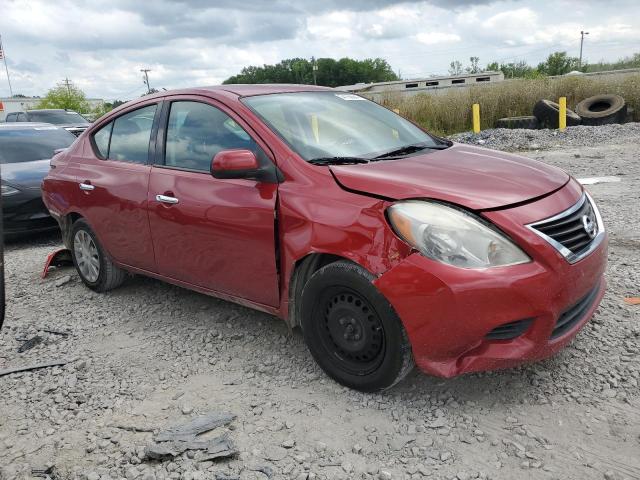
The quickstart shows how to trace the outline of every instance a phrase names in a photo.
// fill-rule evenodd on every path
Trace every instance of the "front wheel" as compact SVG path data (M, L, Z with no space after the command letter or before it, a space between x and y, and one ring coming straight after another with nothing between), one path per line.
M400 320L390 304L372 283L373 276L358 265L345 261L339 261L325 266L315 272L306 284L302 293L302 328L305 341L314 359L329 376L347 387L366 392L380 391L391 387L404 378L414 366L410 343Z
M123 283L127 275L125 271L115 266L112 262L105 254L95 234L88 224L84 219L79 219L73 224L71 237L72 241L71 250L73 262L80 277L85 285L98 292L105 292L115 288Z

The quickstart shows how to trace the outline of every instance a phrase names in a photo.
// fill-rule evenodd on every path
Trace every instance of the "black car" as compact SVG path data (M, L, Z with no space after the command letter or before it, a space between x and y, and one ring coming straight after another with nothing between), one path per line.
M78 113L74 111L61 109L38 109L36 110L28 110L25 112L14 112L6 114L5 122L32 122L53 124L63 128L78 137L91 124L88 120Z
M50 124L26 123L0 123L0 158L1 186L4 238L12 238L28 232L44 231L57 228L57 222L50 216L41 199L41 184L50 167L50 160L57 150L66 148L72 144L76 137L64 129Z

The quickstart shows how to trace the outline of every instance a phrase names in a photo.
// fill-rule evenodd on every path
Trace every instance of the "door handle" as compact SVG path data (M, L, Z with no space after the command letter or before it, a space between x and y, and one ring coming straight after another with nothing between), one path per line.
M80 183L79 186L81 190L86 191L92 191L96 188L93 185L85 183Z
M177 198L169 196L163 195L156 195L156 201L163 203L170 204L177 204L180 202Z

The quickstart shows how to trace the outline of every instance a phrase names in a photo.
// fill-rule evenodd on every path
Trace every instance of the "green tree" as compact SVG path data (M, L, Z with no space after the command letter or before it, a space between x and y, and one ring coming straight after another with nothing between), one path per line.
M319 58L315 60L318 67L316 74L317 78L317 84L332 87L357 83L380 82L398 80L399 78L393 71L391 67L385 60L380 58L360 60L345 58L338 60L330 58ZM270 83L282 83L313 84L313 62L303 58L284 59L275 65L252 66L246 67L237 75L230 77L223 82L224 84L253 83L261 84Z
M465 69L467 73L474 74L479 73L481 72L481 68L479 66L479 57L473 56L471 57L470 58L470 65Z
M614 62L606 62L602 61L595 63L591 63L583 62L583 71L588 72L594 72L623 69L634 68L640 68L640 53L636 53L631 56L627 56Z
M49 90L45 96L40 100L36 107L39 109L64 109L73 110L82 113L89 113L91 109L90 105L87 101L84 92L71 83L69 85L59 84L55 87Z
M448 71L449 75L461 75L463 72L463 67L461 62L457 60L450 62L450 66Z
M569 57L567 52L555 52L550 54L546 61L541 63L537 67L538 71L546 75L563 75L572 71L581 69L578 57Z
M486 70L493 71L502 71L506 79L507 78L535 78L540 76L540 72L536 69L530 66L524 61L518 61L520 62L503 63L493 62L487 65Z

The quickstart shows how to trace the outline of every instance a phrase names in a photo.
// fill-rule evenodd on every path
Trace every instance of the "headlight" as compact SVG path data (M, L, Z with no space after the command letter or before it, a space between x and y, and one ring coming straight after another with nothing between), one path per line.
M15 188L12 187L3 183L1 186L1 194L4 198L4 196L9 196L20 193L20 191Z
M518 247L506 237L493 229L471 214L439 203L423 201L406 201L392 205L388 210L388 217L393 228L398 235L428 258L451 265L464 268L484 268L528 263L531 259Z

